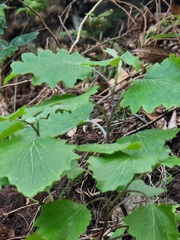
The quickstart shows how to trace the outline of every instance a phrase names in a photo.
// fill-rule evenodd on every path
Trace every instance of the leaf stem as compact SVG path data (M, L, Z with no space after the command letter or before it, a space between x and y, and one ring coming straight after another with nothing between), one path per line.
M37 121L37 129L34 125L34 123L29 123L31 122L24 121L26 124L31 126L36 133L36 134L39 138L40 135L39 128L39 121Z

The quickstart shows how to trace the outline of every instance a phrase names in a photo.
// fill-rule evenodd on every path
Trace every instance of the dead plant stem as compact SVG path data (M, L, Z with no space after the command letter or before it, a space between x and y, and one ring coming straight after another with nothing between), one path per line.
M72 53L73 50L76 45L79 41L81 33L82 28L84 24L89 17L94 11L97 7L103 0L99 0L94 6L87 14L82 21L79 26L76 40L75 41L72 45L69 51L69 54Z

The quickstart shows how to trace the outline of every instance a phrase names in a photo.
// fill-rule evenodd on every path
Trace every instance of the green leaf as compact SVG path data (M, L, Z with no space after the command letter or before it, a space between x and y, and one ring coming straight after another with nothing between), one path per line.
M30 235L25 239L28 240L44 240L44 237L41 235L37 233L37 231L31 235Z
M60 175L66 170L71 169L71 160L77 159L77 155L73 152L74 146L66 144L64 140L58 140L50 138L45 138L33 136L31 134L27 134L24 138L22 135L16 136L9 140L6 140L0 143L0 178L4 177L8 177L10 183L16 186L18 190L28 197L34 196L37 192L42 191L45 187L50 185L53 181L58 180Z
M9 181L7 177L3 177L5 178L0 178L0 191L2 187L4 185L9 185Z
M173 157L168 157L165 159L159 162L161 163L161 164L166 166L170 168L173 168L175 166L180 166L180 158L179 158L175 156L171 156Z
M35 226L38 227L37 233L44 237L43 238L43 239L48 240L57 240L61 239L66 240L77 240L81 234L85 232L89 224L91 219L91 215L90 210L87 209L85 205L81 204L78 204L69 200L64 199L64 200L59 201L55 201L51 203L46 204L42 206L42 212L40 216L36 219Z
M6 121L0 122L0 140L1 140L11 135L17 131L18 131L24 128L24 123L20 122L13 120L15 121L8 122L10 121Z
M179 131L179 129L170 129L166 130L160 129L149 129L151 130L147 130L141 131L135 134L118 139L117 142L121 144L124 143L129 142L133 143L134 142L140 142L142 147L139 150L133 151L133 154L138 157L145 156L153 157L157 161L164 159L168 157L170 152L164 145L165 145L165 141L170 139L174 137ZM132 152L126 150L122 152L130 153Z
M119 58L117 51L114 49L108 48L104 51L115 58Z
M1 50L0 51L0 61L3 61L6 57L10 57L13 56L15 51L18 50L18 47L14 46L9 46Z
M97 90L96 86L86 91L85 93L78 96L70 94L68 95L58 96L54 96L50 99L43 101L43 103L34 106L26 109L26 113L23 117L23 119L27 119L28 118L36 115L39 114L35 119L46 118L49 113L53 113L57 111L58 110L63 110L72 111L81 106L89 102L89 97L98 91Z
M87 78L88 74L92 73L92 68L89 66L82 65L85 60L78 52L76 52L70 55L66 50L62 49L57 53L55 55L52 51L48 50L40 51L37 57L32 53L26 53L22 54L22 58L23 62L16 61L11 64L12 70L13 68L12 74L20 74L24 75L25 74L32 73L34 76L32 80L32 84L36 85L40 85L44 82L48 83L50 87L55 87L58 82L63 81L67 87L73 87L77 80L83 80ZM5 83L11 79L11 75L5 79Z
M11 46L16 46L18 47L28 43L29 42L36 38L39 33L40 32L32 32L30 33L29 33L18 36L11 40L10 45Z
M4 33L4 28L8 27L6 25L4 16L0 16L0 35L3 35ZM1 4L1 6L2 6L2 5Z
M136 237L136 240L163 240L167 239L168 240L177 240L178 238L178 232L176 226L175 218L173 213L172 211L172 207L167 205L163 204L159 206L155 204L152 204L147 206L143 206L132 212L130 215L123 219L124 222L129 225L129 232L132 236Z
M123 235L126 229L127 228L123 227L118 229L111 235L110 239L111 240L111 238L114 238L122 235L122 233ZM123 238L119 238L117 239L121 239Z
M159 39L165 38L169 38L180 37L180 34L176 33L170 33L166 34L161 34L150 37L153 39L158 39L161 38Z
M93 171L93 178L95 178L97 182L97 187L103 192L116 190L119 186L123 186L128 184L133 178L135 173L143 173L147 172L152 171L152 167L156 162L152 159L149 157L134 157L132 152L132 156L121 152L117 152L114 154L108 155L104 155L104 157L90 157L88 161L90 170Z
M67 175L68 179L74 179L80 175L82 172L83 174L84 169L81 168L78 163L77 160L73 160L71 163L71 169L69 170L65 170L62 175L63 177L63 175Z
M121 107L125 107L130 106L132 113L136 113L142 106L146 112L150 113L157 107L161 105L168 109L176 105L180 106L180 98L177 97L177 95L180 90L180 83L179 79L180 73L180 58L175 57L174 55L170 54L169 58L165 59L161 64L161 65L157 63L150 67L149 68L144 78L143 79L135 80L132 85L128 90L123 93L124 98L121 103Z
M132 194L135 195L142 195L142 194L137 192L133 192L135 189L135 191L139 191L146 195L150 197L151 196L156 196L164 192L165 190L161 188L157 188L146 185L142 180L138 179L136 180L135 180L129 185L127 190L130 191L128 190L132 191Z
M133 66L136 70L138 73L141 68L141 63L138 57L134 56L128 51L126 51L122 56L121 54L121 59L126 63L131 66Z
M15 112L9 115L5 116L0 116L0 123L2 121L11 120L15 120L19 117L26 113L26 106L24 106L20 108Z
M2 39L0 39L0 48L2 49L8 46L8 42Z
M63 111L65 112L61 113L52 113L47 120L43 120L45 119L39 121L40 133L41 136L51 136L53 137L58 136L65 133L74 128L74 127L84 123L89 119L89 116L93 109L93 104L89 103L87 103L78 107L74 110L70 112Z
M133 150L138 149L140 149L141 145L139 142L134 143L126 142L127 143L118 144L120 143L106 144L99 144L93 143L95 144L89 144L81 145L76 147L76 150L83 152L95 152L107 154L111 154L116 152L119 151L123 150L128 149L132 150L133 147Z

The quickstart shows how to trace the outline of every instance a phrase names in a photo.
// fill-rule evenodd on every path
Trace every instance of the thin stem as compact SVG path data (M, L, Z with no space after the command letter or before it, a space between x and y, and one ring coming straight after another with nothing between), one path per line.
M36 14L34 15L37 15L42 22L45 27L46 30L48 31L55 41L59 48L61 48L61 46L58 40L47 25L43 19L37 11L32 8L27 4L21 0L18 1L20 2L34 13Z
M104 109L97 103L92 100L88 100L91 102L100 110L103 115L107 125L108 122L108 118L106 113Z
M94 6L87 14L82 21L79 26L76 40L75 41L72 45L69 51L69 54L72 53L73 49L75 46L79 41L82 28L84 24L89 17L94 11L97 7L103 0L99 0Z
M95 125L101 130L105 138L108 136L106 136L107 134L103 127L92 119L93 120L87 120L87 122L93 123Z

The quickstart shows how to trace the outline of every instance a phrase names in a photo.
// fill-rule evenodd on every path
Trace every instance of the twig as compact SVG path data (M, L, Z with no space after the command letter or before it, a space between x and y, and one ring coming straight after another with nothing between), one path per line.
M58 17L63 29L64 29L67 35L73 44L73 42L74 42L70 34L69 33L68 29L66 28L64 24L60 15L58 15Z
M180 107L175 106L177 107L174 107L168 110L164 113L160 115L155 119L151 121L146 124L145 124L138 128L132 131L128 132L128 133L123 135L123 136L127 136L137 132L149 126L153 123L160 119L169 113L173 111L178 109Z
M32 8L27 4L21 0L17 0L20 2L29 9L33 12L36 14L34 15L37 15L42 22L45 27L46 30L48 31L55 41L59 48L61 48L61 46L58 40L47 25L43 19L37 11Z
M71 47L69 51L69 54L72 53L73 49L75 46L79 41L81 33L82 28L84 24L89 17L94 11L97 7L103 0L99 0L94 6L87 14L82 21L79 26L76 40L75 41Z
M31 82L31 80L25 80L23 81L10 84L7 84L0 87L0 90L6 88L7 87L16 86L27 82Z

